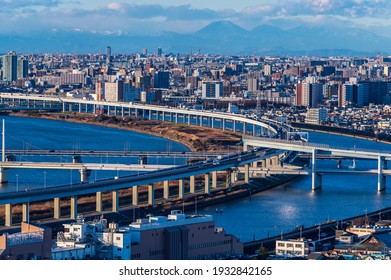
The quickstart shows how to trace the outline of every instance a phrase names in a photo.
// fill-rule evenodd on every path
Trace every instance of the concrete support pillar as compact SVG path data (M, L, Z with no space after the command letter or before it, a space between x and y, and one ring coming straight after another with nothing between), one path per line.
M124 107L121 107L121 116L124 117ZM137 115L136 116L137 118Z
M175 113L175 123L178 123L178 113Z
M54 198L54 219L59 219L61 216L60 198Z
M150 184L152 185L148 185L148 205L154 205L155 200L154 193L154 184Z
M199 116L199 126L202 127L203 125L203 116Z
M383 168L386 168L386 162L384 158L385 157L379 156L378 159L378 181L377 185L378 187L378 191L382 191L386 189L386 178L384 174L383 173Z
M251 164L253 168L257 168L258 166L258 162L256 161Z
M316 160L317 150L315 149L313 149L312 154L312 190L315 190L321 188L322 182L322 177L317 172L317 167Z
M70 219L76 219L78 214L77 204L78 202L78 197L76 196L72 196L70 200Z
M214 128L214 117L212 117L210 118L211 122L211 128Z
M91 170L86 169L83 169L79 170L79 171L81 175L81 182L84 183L88 183L89 181L90 176L91 172Z
M96 210L97 212L101 212L103 208L102 201L102 192L96 192Z
M225 119L221 119L222 125L222 130L226 130L226 120Z
M246 135L247 130L246 123L247 122L244 122L242 123L243 127L243 135Z
M231 178L232 174L232 170L230 169L228 169L226 175L226 188L228 189L232 189L232 182Z
M79 113L83 112L82 111L82 107L81 103L77 104L79 105Z
M138 186L133 186L132 189L132 205L137 206L138 204Z
M178 184L178 198L184 198L185 190L184 180L183 179L179 179Z
M10 227L12 224L12 205L10 204L6 204L5 207L5 225L6 227Z
M210 175L211 174L207 173L205 175L205 185L204 192L208 194L210 193Z
M29 202L25 202L27 203L23 203L22 208L22 221L28 223L29 223Z
M6 168L0 167L0 183L7 183L8 181L8 169Z
M256 125L254 124L251 126L253 127L252 132L253 136L256 136Z
M217 171L214 171L210 174L212 174L212 188L217 188Z
M152 112L153 111L149 110L149 120L152 120Z
M169 181L167 180L163 182L163 197L166 199L170 198L169 197Z
M112 193L112 212L117 213L118 213L119 209L119 199L118 190L113 190Z
M194 176L190 176L190 182L189 180L190 189L190 193L195 193L195 176L193 175Z
M274 156L272 159L272 165L274 166L278 166L279 164L279 157L278 156Z
M236 130L236 122L234 119L232 126L232 130L235 134Z
M244 152L248 150L248 145L247 144L243 144L243 150Z
M244 181L245 183L249 183L249 176L250 178L249 169L249 164L245 164L244 167L245 173L245 177Z
M231 185L235 183L237 178L236 174L233 170L233 172L231 172Z

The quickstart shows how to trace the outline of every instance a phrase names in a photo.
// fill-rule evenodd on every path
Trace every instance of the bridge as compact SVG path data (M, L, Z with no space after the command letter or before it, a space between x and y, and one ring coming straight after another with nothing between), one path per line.
M278 139L266 139L264 138L245 135L242 139L245 150L251 147L260 147L274 149L280 149L286 151L291 151L311 154L311 166L312 186L313 190L320 188L322 184L322 175L327 173L331 174L352 174L356 173L365 175L376 174L378 178L377 187L378 191L384 190L386 186L386 176L390 176L390 170L387 170L387 163L391 158L391 154L387 151L377 151L359 150L354 147L342 148L334 147L324 144L317 144L299 141L294 141ZM318 155L325 155L332 157L372 160L377 161L378 167L376 170L342 170L338 169L334 170L321 171L317 166ZM304 169L301 174L305 174Z
M250 164L270 158L278 156L282 151L270 149L253 149L255 150L240 153L227 155L218 158L213 158L195 163L171 167L148 172L144 172L139 174L108 179L71 185L36 189L6 193L0 193L0 205L5 205L5 226L12 226L12 205L17 204L22 204L23 212L22 221L29 221L29 206L31 202L54 200L54 218L58 220L61 216L60 198L70 198L71 209L70 218L75 219L78 213L77 208L77 200L79 196L95 194L96 198L96 211L102 211L102 192L111 192L112 196L112 211L117 212L119 208L119 199L118 190L132 188L132 205L138 206L138 189L140 185L148 185L148 204L153 206L155 202L154 191L155 193L154 184L163 182L163 196L166 200L169 196L169 180L178 180L178 198L184 198L185 194L185 188L184 179L189 178L190 193L195 194L195 176L200 175L204 176L204 193L209 194L213 188L217 188L217 172L225 170L227 174L226 188L231 188L237 179L233 170L240 166L244 166L244 182L248 183L250 179Z
M91 182L83 178L83 172L95 168L102 168L102 166L85 165L75 162L66 168L79 168L82 175L81 184L30 190L26 193L22 192L10 193L0 193L0 205L5 205L5 225L9 227L12 223L12 204L23 204L23 221L28 220L30 202L54 199L54 218L58 219L61 214L60 199L71 198L71 219L77 217L77 199L79 195L96 194L96 211L102 211L102 192L112 192L112 211L118 212L118 190L132 188L132 205L138 205L138 186L143 185L148 185L148 205L154 205L154 184L163 183L163 196L166 200L169 196L169 180L178 180L178 197L182 199L185 195L184 179L188 179L191 193L195 193L195 176L204 176L204 193L209 193L211 189L217 188L217 172L227 172L226 188L231 188L233 183L237 180L237 172L244 173L244 182L248 183L252 174L311 174L313 191L321 187L323 174L374 174L378 175L378 192L385 189L386 178L390 173L387 169L387 162L391 157L390 153L375 151L361 151L354 149L335 148L327 145L314 144L306 142L275 139L276 137L289 138L289 134L296 133L290 126L269 120L254 119L239 115L210 111L201 111L131 103L119 103L73 99L64 99L56 97L16 95L10 94L0 94L0 110L50 110L66 112L97 113L126 117L131 116L144 119L164 121L209 127L243 134L242 140L245 152L233 154L218 154L198 163L160 168L156 166L148 166L149 172L142 172L136 175L127 176ZM379 167L375 170L329 170L318 168L316 160L322 156L326 157L377 160ZM281 166L282 159L281 154L290 152L310 154L311 160L311 167L300 170L291 170ZM2 166L0 171L2 179L8 168L17 168L17 163L9 163L5 161L5 152L3 148ZM126 168L142 169L142 164L135 166L122 166ZM56 154L55 149L44 152ZM88 151L90 155L96 153ZM108 169L116 166L107 166ZM56 168L61 166L52 166Z
M296 131L290 126L271 120L254 119L241 115L204 110L194 110L151 105L140 103L112 102L89 100L54 97L47 96L0 93L0 110L46 110L67 112L90 113L95 114L103 112L108 115L127 117L125 116L132 116L144 119L166 121L191 125L205 126L235 132L242 132L244 135L249 134L255 136L275 136L282 133L285 134Z

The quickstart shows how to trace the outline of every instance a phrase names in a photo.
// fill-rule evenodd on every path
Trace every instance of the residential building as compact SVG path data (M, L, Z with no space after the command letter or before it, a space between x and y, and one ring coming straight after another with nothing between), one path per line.
M327 120L328 116L328 114L327 109L323 108L309 108L307 112L307 116L305 121L306 123L315 124L321 124Z
M18 68L17 56L15 52L11 51L7 53L9 54L3 56L3 64L2 68L3 76L3 80L5 80L11 82L16 80L17 78L17 66Z
M223 83L220 81L203 81L202 84L202 98L205 99L218 99L223 96Z

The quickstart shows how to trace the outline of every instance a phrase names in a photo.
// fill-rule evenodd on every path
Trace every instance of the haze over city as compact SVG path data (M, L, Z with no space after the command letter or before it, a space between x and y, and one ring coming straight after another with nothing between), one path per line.
M2 42L0 52L4 53L11 49L21 52L96 52L107 44L113 45L115 52L135 52L145 47L150 49L160 47L166 52L188 52L200 49L205 53L244 54L252 54L255 50L260 54L314 54L328 53L337 54L367 54L381 52L385 55L391 44L389 28L390 3L382 0L360 0L338 1L331 0L263 1L215 1L211 3L206 1L189 2L179 1L165 1L163 5L158 1L93 1L65 1L57 0L35 1L6 1L0 1L2 6L0 22L0 38Z

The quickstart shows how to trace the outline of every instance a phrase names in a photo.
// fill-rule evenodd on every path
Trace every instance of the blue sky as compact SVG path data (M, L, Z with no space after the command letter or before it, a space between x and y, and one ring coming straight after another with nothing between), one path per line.
M283 0L276 1L262 0L242 0L238 1L210 0L185 1L171 0L162 1L146 0L141 1L75 0L0 0L0 33L14 33L18 34L40 32L52 30L67 30L74 29L86 31L114 33L142 34L157 33L165 31L171 31L186 33L198 30L211 22L221 20L228 20L246 29L250 29L262 24L267 24L287 28L303 24L310 25L340 25L365 28L391 38L391 34L388 30L391 25L391 1L381 0Z

